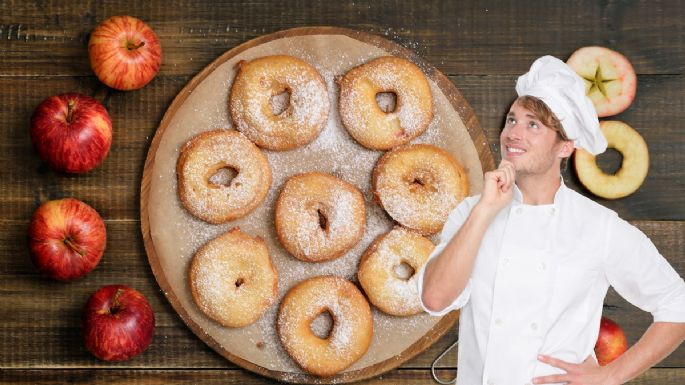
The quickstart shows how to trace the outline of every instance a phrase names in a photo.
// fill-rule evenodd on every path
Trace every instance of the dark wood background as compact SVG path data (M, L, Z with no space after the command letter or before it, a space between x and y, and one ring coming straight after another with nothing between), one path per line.
M155 384L178 383L254 384L271 382L242 370L215 353L188 330L161 293L148 264L141 235L139 214L140 184L147 149L164 112L180 89L199 71L225 51L252 38L283 29L306 26L340 26L383 36L416 52L448 76L472 106L498 158L497 140L502 120L514 95L514 82L537 57L549 53L565 60L575 49L588 45L604 45L626 54L638 73L638 97L627 111L616 117L637 129L648 143L651 157L649 175L640 190L631 196L614 202L597 199L646 232L682 277L685 272L685 101L685 26L685 5L678 1L465 1L380 1L367 2L303 1L245 1L223 2L161 1L0 1L0 188L0 383L134 383ZM30 113L44 97L70 91L93 95L106 105L113 121L114 138L110 154L100 167L82 176L60 174L48 169L33 151L28 132ZM30 215L42 201L69 196L81 199L96 208L106 221L108 235L107 250L98 268L83 279L65 285L39 276L27 256L26 233ZM156 335L148 350L132 360L114 364L98 361L85 350L80 338L80 310L90 294L105 284L123 283L142 291L150 300L157 317ZM130 92L112 91L101 85L90 70L86 49L90 30L109 15L133 14L149 23L162 40L164 59L159 75L143 89ZM453 330L428 350L400 367L366 383L431 384L429 368L433 359L457 337ZM632 345L653 319L610 291L605 302L605 313L623 326ZM668 358L631 384L685 384L685 348L681 347ZM585 193L570 167L564 176L569 186ZM453 353L439 372L451 377L456 361ZM616 167L619 157L611 154L599 158L603 167Z

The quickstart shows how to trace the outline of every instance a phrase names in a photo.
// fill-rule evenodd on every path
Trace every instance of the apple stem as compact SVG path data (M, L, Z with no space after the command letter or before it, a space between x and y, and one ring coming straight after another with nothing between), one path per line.
M73 112L75 105L75 101L73 100L69 100L68 103L68 110L66 120L69 123L71 123L73 119Z
M145 42L143 41L137 44L135 42L131 41L130 40L127 44L126 48L129 50L134 50L144 46Z
M120 309L121 304L120 304L118 299L120 295L121 295L123 291L121 289L117 289L116 293L115 293L112 306L110 308L110 313L112 314L116 314Z
M72 238L70 237L68 237L63 240L63 241L68 247L80 255L84 257L85 253L77 247L74 243Z

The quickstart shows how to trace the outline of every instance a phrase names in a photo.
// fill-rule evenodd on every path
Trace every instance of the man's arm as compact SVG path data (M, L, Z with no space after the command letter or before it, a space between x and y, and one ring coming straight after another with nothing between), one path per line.
M680 276L660 253L646 235L624 220L618 219L611 225L610 242L604 270L608 280L617 293L634 305L653 314L654 321L637 343L616 360L604 367L599 367L592 357L581 364L572 364L548 357L541 357L542 361L568 372L560 378L575 378L570 384L621 384L639 375L660 361L678 347L685 337L685 284ZM549 376L539 379L536 384L565 382L569 380L556 380L560 377Z
M618 358L606 366L600 367L591 356L584 362L580 364L573 364L547 356L541 356L540 361L564 370L566 374L553 375L538 377L533 380L534 384L566 383L570 385L620 385L638 376L662 360L675 350L685 339L685 323L659 322L653 322L637 343Z
M476 255L485 232L492 221L493 215L481 206L477 204L455 236L451 239L443 251L436 257L430 260L425 269L423 281L422 300L425 307L432 311L440 311L446 307L462 293L472 272Z
M422 302L427 309L433 311L439 311L445 308L462 293L472 272L477 253L486 230L499 211L511 201L513 194L512 186L515 180L514 165L507 161L502 161L498 169L485 174L483 193L480 200L475 206L460 229L440 254L429 261L424 271L422 293Z
M622 384L636 377L662 360L675 350L685 339L685 323L655 322L650 325L639 341L618 358L606 366L612 380L610 384Z

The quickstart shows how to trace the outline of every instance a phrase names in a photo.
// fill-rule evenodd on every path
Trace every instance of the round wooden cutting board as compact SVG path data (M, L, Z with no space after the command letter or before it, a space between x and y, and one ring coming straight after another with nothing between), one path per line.
M390 317L374 309L374 340L365 356L345 371L331 378L318 378L302 372L285 353L274 330L276 309L286 291L300 280L316 275L337 274L356 281L356 266L362 253L375 238L392 227L392 221L373 200L370 188L370 171L382 153L362 148L344 131L337 112L337 88L334 78L378 55L392 55L404 58L418 65L428 77L434 97L434 118L426 132L411 142L434 144L450 152L468 171L471 195L481 193L483 172L494 168L494 159L474 112L449 79L410 50L377 36L351 30L329 27L314 27L287 30L256 38L226 52L196 75L176 97L166 112L152 141L145 164L141 186L141 226L149 262L158 283L175 310L198 337L231 362L256 373L285 382L310 383L340 383L356 381L374 376L395 368L426 349L455 324L459 312L453 312L439 319L423 314L410 317ZM214 226L195 219L185 211L178 200L175 169L180 147L197 133L212 129L232 127L228 114L227 97L235 72L235 62L277 53L297 56L314 65L326 81L332 106L328 124L316 140L301 148L283 152L264 151L272 167L274 179L266 199L259 207L245 217L227 224ZM273 229L273 203L284 182L290 175L313 170L331 173L356 185L365 196L367 208L367 230L360 243L338 260L329 263L308 264L289 256L279 243ZM239 329L223 328L200 312L193 302L186 278L189 262L198 246L237 225L248 234L264 238L279 273L279 294L277 302L255 324ZM437 235L430 239L437 243Z

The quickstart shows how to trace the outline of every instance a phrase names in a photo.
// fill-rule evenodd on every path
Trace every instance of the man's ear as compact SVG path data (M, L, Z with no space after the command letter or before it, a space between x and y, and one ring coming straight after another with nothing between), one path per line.
M574 149L573 141L569 140L564 140L559 150L559 157L561 158L565 158L569 157L573 153Z

